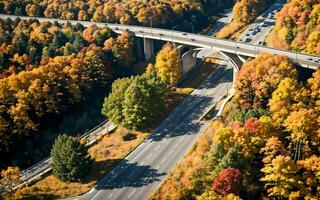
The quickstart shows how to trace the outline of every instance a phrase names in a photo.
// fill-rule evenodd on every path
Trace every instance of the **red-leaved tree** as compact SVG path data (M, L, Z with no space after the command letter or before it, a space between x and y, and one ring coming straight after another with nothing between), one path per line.
M231 193L237 193L241 186L241 173L238 169L234 168L226 168L221 171L214 180L212 184L212 190L218 194L223 195L227 195Z

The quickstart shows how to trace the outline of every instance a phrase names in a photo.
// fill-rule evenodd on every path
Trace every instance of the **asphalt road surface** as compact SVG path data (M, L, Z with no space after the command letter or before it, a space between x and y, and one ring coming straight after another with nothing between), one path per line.
M249 40L248 43L257 45L262 44L263 44L267 36L274 26L276 21L275 17L275 13L279 11L278 10L282 9L286 2L287 1L281 0L277 1L273 4L261 15L252 23L249 25L247 29L243 33L240 38L243 42L246 36ZM258 30L255 34L252 34L252 33L255 28L258 28L259 32Z
M231 8L227 9L225 9L224 12L223 16L217 20L217 21L215 25L212 30L208 32L208 35L213 35L219 31L226 25L232 21L232 13L233 9Z
M168 173L186 153L190 149L197 139L199 134L207 127L208 122L199 121L203 114L210 110L211 106L220 100L226 94L228 89L231 89L233 76L233 67L223 64L203 82L196 90L183 100L169 116L158 127L147 140L146 140L98 183L91 191L84 195L76 198L80 200L122 200L126 199L139 200L147 199L149 195L153 193Z
M206 33L207 36L212 36L219 31L227 24L231 22L232 18L232 8L224 9L222 17L218 19L215 25L211 30ZM202 59L208 57L212 57L220 59L226 59L226 58L214 49L203 49L197 53L197 58Z

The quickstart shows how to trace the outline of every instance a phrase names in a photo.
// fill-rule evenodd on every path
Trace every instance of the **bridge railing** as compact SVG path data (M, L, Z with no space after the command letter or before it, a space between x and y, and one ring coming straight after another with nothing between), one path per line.
M51 171L51 169L52 157L49 156L30 167L20 172L19 176L22 181L22 183L21 183L14 188L15 190L20 188L24 186L26 186L42 177L43 175ZM100 138L114 130L116 127L111 121L105 120L98 125L82 135L82 136L78 138L81 139L85 138L86 140L86 146L90 146L91 145L100 139ZM6 187L4 186L2 185L2 187Z
M58 21L61 23L71 22L69 23L75 24L80 23L86 26L92 25L103 26L107 26L114 30L118 28L124 30L128 29L129 30L136 30L140 31L145 34L149 34L156 35L160 33L165 33L168 37L174 33L174 35L178 34L180 38L187 37L193 37L202 42L208 42L209 39L213 43L218 43L223 44L230 47L237 48L237 46L248 45L252 48L261 51L273 51L277 52L281 54L285 53L285 55L296 55L297 58L305 56L316 59L320 59L319 56L303 53L286 50L273 48L269 47L252 44L249 44L238 41L231 41L226 39L222 39L214 38L209 36L196 34L192 33L187 33L187 36L182 34L187 32L169 30L158 28L154 28L143 26L130 25L116 24L97 22L85 21L67 20L52 18L35 17L23 16L15 16L11 15L1 14L1 18L8 18L12 19L16 18L27 19L36 19L40 21L52 21L50 22Z

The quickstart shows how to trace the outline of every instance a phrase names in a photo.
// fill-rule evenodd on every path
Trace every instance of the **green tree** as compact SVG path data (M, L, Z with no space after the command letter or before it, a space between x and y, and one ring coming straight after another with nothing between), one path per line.
M147 124L159 114L165 107L165 84L163 84L158 76L154 73L146 73L141 76L137 76L135 79L127 89L125 95L125 99L123 103L123 111L125 118L123 125L128 128L135 130L147 128Z
M88 156L88 151L86 147L80 143L76 137L68 136L66 134L62 134L56 139L51 151L52 161L52 167L54 175L63 181L74 181L78 180L83 177L87 174L91 167L92 162L89 155Z
M147 128L147 124L153 119L164 109L165 103L165 99L166 88L164 83L160 79L154 71L150 73L146 73L140 76L137 76L133 78L126 78L120 79L114 82L112 86L112 91L109 96L105 99L102 111L102 114L109 118L112 122L118 125L134 130L143 129Z
M248 164L244 157L242 153L241 148L239 144L235 144L234 146L230 148L226 155L222 158L220 162L216 167L214 170L214 174L217 174L222 170L230 167L239 169L240 170L244 170L248 165Z
M111 92L107 98L105 98L102 110L102 114L108 118L114 123L118 125L121 125L124 120L123 107L123 103L125 96L125 92L132 82L134 78L132 77L130 78L125 78L119 79L113 82Z

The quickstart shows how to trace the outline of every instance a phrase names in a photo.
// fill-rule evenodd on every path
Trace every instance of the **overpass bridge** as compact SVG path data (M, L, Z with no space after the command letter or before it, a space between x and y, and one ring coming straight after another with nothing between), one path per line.
M156 28L140 26L126 25L106 23L92 22L86 21L66 20L51 18L19 16L0 14L0 18L4 19L9 18L13 20L18 18L27 20L32 19L36 19L41 22L44 21L64 23L68 22L75 25L79 23L86 27L88 26L95 25L99 27L107 26L117 33L120 33L124 31L131 31L138 37L144 39L144 51L146 59L151 58L154 54L153 40L165 41L190 46L197 48L210 49L222 52L225 57L228 53L252 57L254 57L263 52L274 54L278 54L287 56L295 62L306 68L314 69L316 70L320 64L320 56L306 54L290 51L266 47L267 46L262 46L234 41L214 38L209 36L189 33L178 31Z

